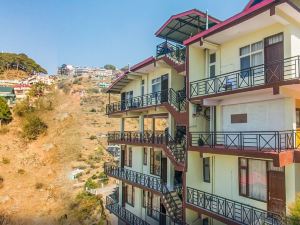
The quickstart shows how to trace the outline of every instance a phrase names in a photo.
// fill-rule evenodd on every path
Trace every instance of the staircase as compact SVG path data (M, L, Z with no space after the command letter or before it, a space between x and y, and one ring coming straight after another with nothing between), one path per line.
M184 224L183 219L183 215L182 202L178 195L176 191L169 191L166 185L167 184L162 184L162 197L161 199L164 206L165 207L168 214L173 219L176 224Z
M165 152L170 160L171 160L176 170L183 171L185 166L186 156L186 139L184 139L180 144L178 141L174 140L172 136L169 134L167 134L166 139L166 143Z

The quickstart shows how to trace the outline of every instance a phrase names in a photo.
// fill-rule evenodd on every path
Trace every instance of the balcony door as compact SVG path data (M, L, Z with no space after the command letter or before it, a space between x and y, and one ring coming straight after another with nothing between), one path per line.
M167 158L161 158L161 178L165 184L166 182L167 184Z
M269 211L280 214L285 214L286 209L286 205L285 203L286 199L285 192L286 194L285 185L285 174L284 169L279 168L270 166L270 164L269 163L268 180L268 211Z
M281 33L265 38L265 46L264 50L265 60L265 74L266 84L270 84L278 82L283 80L284 72L284 62L283 64L284 54L283 33Z
M168 83L168 74L161 76L161 100L162 104L164 102L168 102L168 88L169 90Z

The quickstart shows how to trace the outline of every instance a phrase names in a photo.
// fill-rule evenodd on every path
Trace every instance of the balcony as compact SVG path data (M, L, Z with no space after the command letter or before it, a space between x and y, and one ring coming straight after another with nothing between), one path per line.
M128 224L137 225L150 225L150 224L143 220L120 205L119 205L117 200L110 196L107 196L106 199L106 208L112 213L122 220Z
M230 224L257 225L284 225L283 219L278 215L271 212L267 211L225 198L212 194L201 191L193 188L187 187L187 207L191 206L194 209L199 209L202 213L207 214L220 220L226 223L231 222Z
M143 109L148 107L159 106L166 103L172 106L179 112L186 111L186 100L185 91L179 90L181 91L176 91L171 88L169 89L152 93L145 95L134 97L130 99L109 104L106 105L106 114L109 115L115 113L119 113L128 111L132 110L136 110Z
M194 150L206 153L225 154L234 155L253 156L273 159L275 164L278 166L284 166L278 162L286 157L290 159L283 162L287 164L292 160L300 161L298 159L300 151L295 151L300 149L300 132L291 130L289 131L255 131L233 132L190 132L190 150Z
M246 91L248 91L270 87L272 87L276 84L277 85L293 84L293 81L297 81L300 77L300 72L299 68L300 62L300 55L295 57L287 58L283 60L257 66L242 70L235 71L224 74L219 75L211 78L207 78L196 81L190 82L190 98L201 98L218 96Z
M145 133L137 132L125 131L127 132L108 132L108 143L121 144L135 145L142 146L147 146L159 148L162 148L166 154L166 155L172 162L177 170L183 171L186 157L186 141L185 137L178 137L174 138L169 134L167 134L163 131L154 131L156 132L148 131L143 132Z
M256 131L234 132L191 132L191 145L194 147L215 149L234 150L247 151L270 152L280 153L281 151L300 149L300 135L299 131L290 131Z
M156 46L156 57L159 58L163 56L166 56L176 63L179 64L184 64L186 59L186 48L183 46L178 44L174 44L168 41L164 41L164 42Z

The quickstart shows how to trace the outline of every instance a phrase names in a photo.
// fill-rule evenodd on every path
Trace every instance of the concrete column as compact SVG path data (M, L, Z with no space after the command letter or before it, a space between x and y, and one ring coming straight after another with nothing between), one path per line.
M151 127L151 129L154 133L155 131L155 118L152 118L151 123L152 121Z
M168 125L169 133L173 138L175 135L175 130L176 126L175 125L175 121L172 115L169 113L168 118Z

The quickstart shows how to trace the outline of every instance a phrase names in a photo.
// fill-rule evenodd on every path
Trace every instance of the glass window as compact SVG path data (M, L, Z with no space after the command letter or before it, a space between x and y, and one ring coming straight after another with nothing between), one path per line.
M129 148L125 148L125 165L128 167L132 167L132 147L127 147Z
M240 158L239 161L240 159L239 166L240 164L239 173L240 174L239 181L239 185L240 195L262 201L267 201L267 162L262 160Z
M150 148L150 173L154 175L159 176L161 175L161 152L159 151L154 151L153 147L151 150Z
M204 182L208 182L209 184L210 180L210 158L203 158L203 180Z
M143 96L145 93L145 82L143 79L141 82L141 95Z
M215 77L216 73L216 53L212 53L211 55L210 53L209 60L209 74L211 78L214 77Z
M126 203L130 205L134 206L134 187L131 185L127 185L126 183Z
M160 216L160 212L159 214L160 208L160 196L152 193L150 192L148 192L148 198L147 200L148 204L147 215L157 220L159 220Z
M270 45L275 44L279 42L282 42L283 40L283 34L281 33L276 35L275 35L267 38L266 41L267 43L265 44Z
M152 80L152 93L158 92L161 91L161 77L157 78Z
M142 195L142 206L145 208L147 208L147 191L143 190L142 193L143 197Z
M296 127L299 128L300 128L300 109L296 109Z

